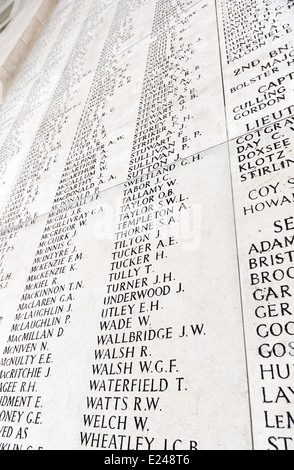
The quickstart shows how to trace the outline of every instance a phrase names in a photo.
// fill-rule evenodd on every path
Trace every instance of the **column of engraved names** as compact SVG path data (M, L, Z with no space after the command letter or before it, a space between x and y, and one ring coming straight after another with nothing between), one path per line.
M197 449L197 442L192 435L190 441L183 441L176 433L171 440L168 436L168 431L163 429L161 436L152 434L152 419L158 420L170 393L186 393L185 378L181 375L176 357L170 354L169 345L170 341L188 336L183 325L174 325L173 320L167 317L169 299L182 294L185 288L169 266L168 257L170 250L177 249L178 242L173 234L173 226L178 226L181 213L189 210L188 200L183 194L176 191L176 166L173 162L181 158L175 149L185 150L191 130L189 119L185 114L185 103L193 98L190 87L183 86L183 78L188 75L187 56L192 51L176 33L176 28L182 26L184 32L187 19L178 1L157 1L152 34L127 181L123 186L123 194L106 293L99 323L100 327L92 367L93 376L90 382L91 395L87 397L87 411L84 415L84 429L81 433L81 443L84 447L116 450L127 449L173 449L180 447ZM192 335L204 334L204 325L193 325ZM200 157L192 156L190 161L195 161Z
M63 209L58 209L60 202L57 189L57 194L32 265L30 273L2 356L0 373L1 381L0 420L3 425L1 429L1 449L19 449L33 447L27 442L31 425L41 426L42 422L41 413L41 398L37 383L51 377L52 353L50 346L54 339L62 337L69 322L76 291L84 288L83 281L78 279L72 279L71 274L75 272L83 256L82 252L78 252L74 240L78 227L84 225L86 216L78 208L66 211L71 201L71 191ZM67 74L77 66L76 60L81 61L81 53L89 41L89 33L96 28L105 4L94 5L89 13L89 17L79 35L76 48L73 52L56 90L56 98L51 106L56 106L57 100L67 93ZM72 148L71 158L80 156L82 148L78 146L81 140L77 139ZM48 135L40 131L39 136L41 140ZM78 191L82 194L83 180ZM42 123L48 123L46 117ZM86 112L84 118L86 122Z
M239 176L241 184L249 181L250 185L245 193L245 201L241 209L246 222L254 217L259 219L260 235L252 230L250 243L247 242L247 270L246 274L252 306L252 320L255 327L256 341L256 350L259 362L255 371L260 381L259 396L263 416L262 421L268 449L293 449L293 438L291 434L294 422L291 406L293 402L293 390L291 385L293 374L293 366L291 359L294 354L293 290L292 281L294 277L293 222L290 207L294 200L294 180L291 170L293 166L293 141L294 117L290 115L287 119L274 122L262 128L258 128L251 124L252 131L236 139L234 150L239 162ZM250 160L251 170L245 169ZM274 174L269 182L267 174Z
M21 73L16 76L10 87L9 92L4 98L4 102L0 108L0 134L8 125L14 121L16 113L20 109L26 98L37 76L42 73L42 69L47 59L48 54L54 43L59 29L65 21L68 14L68 9L70 0L63 0L58 2L48 21L42 30L38 42L32 49L21 69Z

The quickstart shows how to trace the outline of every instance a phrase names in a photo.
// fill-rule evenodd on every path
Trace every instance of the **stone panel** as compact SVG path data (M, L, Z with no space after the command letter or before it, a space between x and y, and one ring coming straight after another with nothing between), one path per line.
M218 0L214 2L186 0L60 0L5 98L0 111L0 348L0 449L58 449L123 451L154 450L186 451L213 450L293 449L292 379L293 293L293 161L293 2L276 0Z

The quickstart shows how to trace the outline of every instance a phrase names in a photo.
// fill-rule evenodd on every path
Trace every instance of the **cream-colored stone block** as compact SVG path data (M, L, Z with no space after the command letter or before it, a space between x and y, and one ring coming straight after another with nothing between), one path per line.
M52 12L57 3L56 1L48 2L44 0L39 0L26 4L26 8L22 7L16 16L1 34L0 49L0 56L2 59L2 63L9 72L14 76L15 76L40 34L44 25ZM40 15L37 17L37 12Z
M231 2L224 0L218 0L218 7L220 30L220 41L223 71L229 139L247 132L253 127L262 127L270 122L290 116L294 111L294 87L293 72L294 36L294 19L289 3L278 0L274 0L268 4L260 0L246 8L242 2ZM242 24L242 30L236 29L236 24Z
M37 10L39 6L43 0L26 0L25 3L18 13L12 20L1 34L0 49L0 53L1 61L5 62L7 58L11 52L14 48L17 42L21 37L23 33L29 25Z
M3 65L0 70L0 74L1 90L1 103L2 105L3 95L7 90L13 79L13 76Z
M294 76L293 1L197 0L121 0L59 0L38 53L31 56L0 110L0 357L0 387L15 387L11 395L22 401L17 412L7 413L8 396L0 393L0 448L135 450L235 450L293 448L293 335L294 223L292 206L294 199L293 155L294 103ZM37 36L55 2L35 0L13 20L23 38L11 57L13 41L7 28L7 43L0 47L13 72ZM5 83L13 76L3 68L2 76Z
M293 443L289 430L292 414L286 403L291 400L288 394L292 384L293 326L292 315L294 310L293 299L293 234L294 224L292 204L294 183L293 174L293 126L294 120L293 116L255 129L239 137L230 143L230 147L237 234L243 304L247 354L250 380L250 390L255 449L264 449L277 450L293 449Z

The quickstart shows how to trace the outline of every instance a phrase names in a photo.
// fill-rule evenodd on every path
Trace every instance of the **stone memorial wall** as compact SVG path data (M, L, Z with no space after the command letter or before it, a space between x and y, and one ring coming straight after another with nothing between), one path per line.
M0 449L123 450L294 450L293 374L294 326L294 151L294 4L292 0L59 0L48 22L5 97L0 114Z

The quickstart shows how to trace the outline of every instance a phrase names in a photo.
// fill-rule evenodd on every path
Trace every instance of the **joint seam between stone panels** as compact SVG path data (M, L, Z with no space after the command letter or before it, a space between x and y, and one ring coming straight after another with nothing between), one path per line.
M155 36L152 35L152 31L145 36L134 43L130 44L129 46L122 50L118 52L113 54L113 55L108 61L105 65L102 66L99 72L102 78L105 69L107 71L110 63L111 64L114 60L116 60L122 55L126 52L135 47L143 41L147 39L148 38L150 38L150 42L155 41L162 35L168 32L177 25L175 25L175 24L165 29L167 30L160 33L159 33ZM185 10L184 13L188 11L200 2L203 0L200 0ZM89 74L95 74L97 71L97 69L93 69Z
M199 155L206 153L218 147L226 144L227 140L219 142L218 143L209 147L203 149L199 151L196 150L190 154L186 156L171 161L160 168L161 169L167 168L169 165L173 164L177 164L182 162L198 154ZM124 180L121 182L107 188L103 189L96 194L101 194L105 192L113 189L133 180L135 180L138 178L144 178L149 176L154 170L150 170L149 172L143 174L136 177ZM141 168L143 170L149 166L150 165L147 165ZM91 199L92 197L91 195L84 199ZM79 201L77 198L77 202ZM43 215L45 214L40 214Z
M16 184L17 180L19 177L24 168L25 164L25 162L30 152L36 137L38 133L39 128L48 110L47 106L44 112L41 116L35 133L32 138L28 147L28 150L22 160L20 164L19 168L13 181L13 182L10 187L9 192L0 210L0 218L3 211L10 197L11 193L11 192ZM52 95L52 97L54 92L53 90ZM13 127L14 123L12 126Z
M11 192L16 184L17 180L19 176L23 170L25 164L25 160L27 159L36 137L40 126L43 121L44 117L48 110L47 106L44 112L41 116L37 126L35 134L32 136L29 146L28 144L28 149L23 158L20 164L19 169L17 172L12 184L11 184L9 192L0 210L0 219L1 217L2 211L4 210L7 203L10 197L11 193ZM10 129L13 129L15 125L16 119L12 124ZM27 96L27 98L30 94L34 85L35 84L33 84L31 89ZM9 132L3 143L4 146L5 142L9 135ZM20 112L18 116L22 114L20 110ZM54 92L53 90L52 95L52 97ZM1 151L2 147L2 145L0 149Z
M248 134L256 132L257 130L261 130L266 128L274 124L279 123L288 119L293 118L294 118L294 112L289 115L289 116L278 119L273 120L273 121L261 126L258 126L255 128L246 132L242 133L230 138L228 142L232 142L241 137L248 135ZM290 108L291 106L287 107Z
M237 258L237 266L239 282L239 292L241 312L243 335L244 356L245 362L245 366L247 382L247 386L249 414L250 424L251 438L251 442L252 450L254 450L253 420L250 386L249 372L248 357L246 345L245 318L244 320L244 307L242 291L241 284L241 275L240 260L238 248L238 238L236 222L236 216L234 196L233 185L233 181L231 163L231 158L229 142L228 124L228 120L226 104L226 99L224 83L223 64L220 38L219 23L218 9L217 4L217 0L215 0L215 4L216 24L218 41L219 55L219 63L220 67L221 77L223 96L224 110L226 126L227 142L227 147L229 170L231 189L231 195L233 214L235 241L236 256Z
M8 201L12 191L20 174L25 164L25 161L29 154L35 140L37 136L41 125L43 121L53 99L54 94L59 84L60 80L59 78L52 92L51 96L48 100L49 104L46 108L40 119L35 132L28 147L28 150L25 155L20 165L19 169L13 182L10 187L9 192L0 210L0 217ZM79 36L85 24L83 23L77 35L76 40L71 50L70 54L68 54L66 62L62 70L60 77L62 77L65 70L72 55L73 51L76 46ZM63 24L64 25L72 13L74 9L74 4L70 11ZM31 92L36 81L35 80L25 100L26 102ZM93 0L87 14L87 18L95 0ZM59 37L62 33L63 27L62 27L57 39L58 42ZM11 129L15 126L16 119L12 124ZM49 58L52 50L48 53L47 60ZM21 109L18 115L21 115ZM47 103L45 101L43 104ZM4 140L3 144L6 142ZM0 149L1 151L2 145Z
M39 36L37 40L42 40L42 39L46 34L49 27L50 29L50 21L54 19L54 13L61 15L66 8L68 8L69 7L65 6L62 8L58 8L58 4L57 3L48 19L44 25L39 20L36 16L32 17L37 20L41 26L43 26ZM30 83L32 80L36 81L36 80L42 72L40 71L29 80ZM22 71L23 67L27 66L26 65L26 60L21 66L17 73L18 76ZM21 90L15 96L12 100L17 100L18 95L22 93ZM29 53L33 52L35 45L29 49ZM5 110L1 110L1 107L0 109L0 116L5 113ZM27 45L23 40L21 36L20 40L21 39L25 46L27 46ZM66 20L66 18L65 18L61 28L62 28ZM15 77L17 80L17 76Z
M76 199L76 200L63 207L61 206L57 207L53 214L58 211L63 212L74 209L74 208L83 206L92 202L93 202L92 196L88 196L84 199L82 205L80 199ZM178 164L198 154L206 153L213 149L227 144L226 140L215 145L200 151L201 152L194 152L187 156L180 158L175 161L169 163L161 168L161 170L174 163ZM11 230L0 232L0 237L5 236L15 231L17 231L35 224L37 221L43 217L47 217L50 215L51 211L38 214L35 219L29 219L32 223L24 226L22 225L13 227ZM99 191L96 195L101 195L107 192L115 189L120 187L127 183L137 179L137 176L132 179L127 179L119 183ZM142 178L146 178L151 174L153 170L138 177Z

